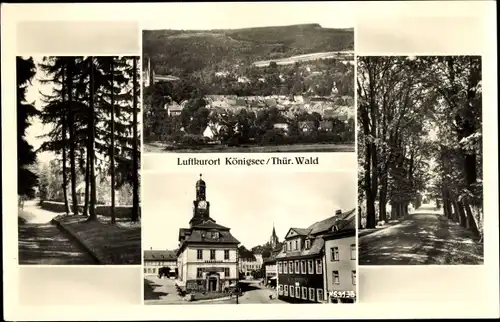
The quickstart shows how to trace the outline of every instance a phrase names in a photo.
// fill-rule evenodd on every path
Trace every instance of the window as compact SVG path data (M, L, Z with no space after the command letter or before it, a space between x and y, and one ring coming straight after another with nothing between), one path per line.
M298 242L299 241L295 240L295 250L298 250Z
M283 264L284 274L288 274L288 262L283 262Z
M322 274L322 260L320 259L316 259L316 273L318 274Z
M295 273L298 274L300 273L300 263L299 261L295 261Z
M144 273L147 273L147 269L145 267L144 269Z
M305 241L305 248L308 249L310 248L310 240L309 239Z
M292 250L292 244L290 240L288 243L288 249L291 250Z
M306 274L307 273L306 268L306 264L304 260L302 260L301 263L301 272L302 274Z
M333 283L336 284L340 284L339 277L339 272L337 271L333 271Z
M294 288L294 286L292 285L290 285L290 291L289 296L291 297L295 297Z
M308 287L302 287L302 299L307 300L308 293L307 288Z
M351 260L355 260L356 258L356 248L355 244L351 244L350 248L351 252Z
M230 268L226 267L224 269L224 274L225 278L228 278L230 275Z
M314 301L315 299L315 292L314 288L309 288L309 299L310 301Z
M284 285L284 295L287 296L288 296L288 285Z
M202 272L203 272L202 268L197 268L197 278L201 278L202 276Z
M224 258L225 260L229 260L229 250L224 250Z
M291 260L289 263L289 273L292 274L294 273L293 264L293 263Z
M202 260L203 258L203 250L199 249L197 251L197 258L198 260Z
M285 242L283 245L283 251L286 252L287 251L287 247L285 246L287 246Z
M279 284L281 285L278 285L278 291L279 295L283 295L283 285Z
M331 261L339 261L339 254L338 247L332 247L331 250Z
M154 270L151 272L156 274L156 268L151 269Z
M309 274L313 274L314 272L313 266L313 262L312 260L308 260L308 272Z
M295 297L299 299L300 299L300 290L301 290L299 286L298 285L295 289Z
M215 260L215 255L216 251L214 250L210 250L210 260Z
M279 262L278 265L278 273L281 273L279 274L283 273L283 269L282 262Z
M321 289L317 289L317 301L320 302L318 301L322 301L324 300L323 295L323 290Z
M354 269L352 272L352 284L355 285L356 285L356 272Z

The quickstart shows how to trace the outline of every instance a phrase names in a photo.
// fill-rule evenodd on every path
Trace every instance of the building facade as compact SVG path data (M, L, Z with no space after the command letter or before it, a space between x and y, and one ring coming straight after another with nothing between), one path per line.
M338 220L342 220L346 215L352 212L344 213L337 211L335 215L324 220L317 222L306 228L290 228L285 238L283 249L277 256L278 278L278 297L286 302L297 303L323 303L327 302L325 278L325 242L322 236L331 232Z
M265 273L265 277L264 275L265 281L265 286L270 285L268 286L276 287L277 283L278 271L276 258L270 257L264 261Z
M240 252L239 255L239 271L243 274L246 279L252 279L252 272L262 269L263 265L263 259L262 254L257 253L253 253L249 251L244 253Z
M356 231L355 225L356 215L354 211L335 224L334 229L331 233L326 234L322 237L325 241L325 280L327 295L327 299L329 303L355 303L356 299L356 286L357 282L356 265L357 258Z
M229 288L230 285L236 283L238 279L238 248L239 241L230 234L230 228L225 227L216 223L214 219L210 217L210 204L206 199L206 183L200 178L196 184L196 198L193 202L193 216L189 223L191 228L181 228L179 232L179 248L177 252L177 264L179 271L177 285L189 292L222 292Z
M177 259L175 251L167 250L145 250L143 258L144 258L144 274L150 276L159 274L159 269L165 267L170 267L169 275L174 276L178 273L177 266Z

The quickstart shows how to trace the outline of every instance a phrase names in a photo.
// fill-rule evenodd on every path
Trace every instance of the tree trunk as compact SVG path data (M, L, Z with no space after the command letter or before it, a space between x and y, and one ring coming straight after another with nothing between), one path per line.
M137 108L137 97L136 92L137 88L137 58L133 57L133 96L133 160L133 198L132 221L137 221L139 217L139 171L138 148L138 139Z
M62 140L63 144L62 153L62 170L63 180L62 185L64 201L64 208L67 215L70 212L68 200L67 183L68 182L67 175L67 167L66 169L67 159L66 153L67 145L67 121L64 115L63 115L61 120L62 124ZM62 93L63 101L63 105L67 99L65 98L66 92L66 85L63 79ZM63 73L63 77L67 77L65 74L66 70Z
M480 235L479 229L472 212L470 205L466 202L464 202L464 207L466 215L467 221L467 228L472 231L475 235L479 237Z
M111 185L111 223L116 223L115 210L115 161L114 157L115 151L115 125L114 96L114 59L115 58L111 57L111 112L111 151L110 155Z
M383 221L387 221L386 209L387 201L387 182L388 178L386 173L384 173L382 178L381 179L381 187L379 195L379 220Z
M77 178L76 174L75 151L74 128L73 104L73 71L74 57L68 57L67 62L68 74L66 79L67 83L68 97L68 122L70 153L70 160L71 182L72 208L74 215L78 215L78 202L76 188L76 184Z
M88 216L89 214L88 210L89 206L89 198L90 178L90 155L88 151L87 150L86 156L86 160L85 179L85 190L83 215Z
M375 197L371 188L371 149L369 143L366 149L365 172L365 179L366 201L366 228L375 228L376 223L375 210Z
M95 164L95 156L94 143L95 139L94 110L94 82L94 66L93 57L89 57L90 67L90 79L89 83L90 87L89 106L89 115L88 138L88 148L90 168L90 187L91 193L89 205L89 216L88 220L97 220L97 216L95 211L97 198L96 191Z
M462 202L458 201L455 201L457 214L458 216L458 221L461 227L467 228L467 224L466 220L465 213Z

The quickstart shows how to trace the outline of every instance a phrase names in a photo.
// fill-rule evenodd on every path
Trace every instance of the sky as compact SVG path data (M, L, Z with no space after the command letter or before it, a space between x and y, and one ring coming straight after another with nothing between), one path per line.
M202 175L207 186L206 191L207 199L210 203L210 215L217 223L230 228L233 236L249 249L269 241L274 224L278 238L282 241L290 227L306 228L315 222L333 216L337 208L346 211L354 208L356 203L356 172L326 172L252 173L210 172ZM157 173L147 172L142 174L143 226L143 249L174 249L178 247L178 233L180 228L189 228L189 222L193 214L192 208L195 197L195 184L199 177L199 173Z
M190 30L219 29L230 29L271 26L318 23L325 28L353 28L355 15L353 14L355 3L329 2L297 2L281 3L265 2L263 3L197 3L191 4L183 3L169 4L168 10L162 10L158 7L150 12L149 19L141 24L144 29L177 29Z

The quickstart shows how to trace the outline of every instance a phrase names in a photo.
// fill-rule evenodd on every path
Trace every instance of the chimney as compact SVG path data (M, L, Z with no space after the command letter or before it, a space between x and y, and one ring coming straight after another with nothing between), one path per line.
M335 215L341 215L342 213L341 209L337 209L339 210L336 210Z

